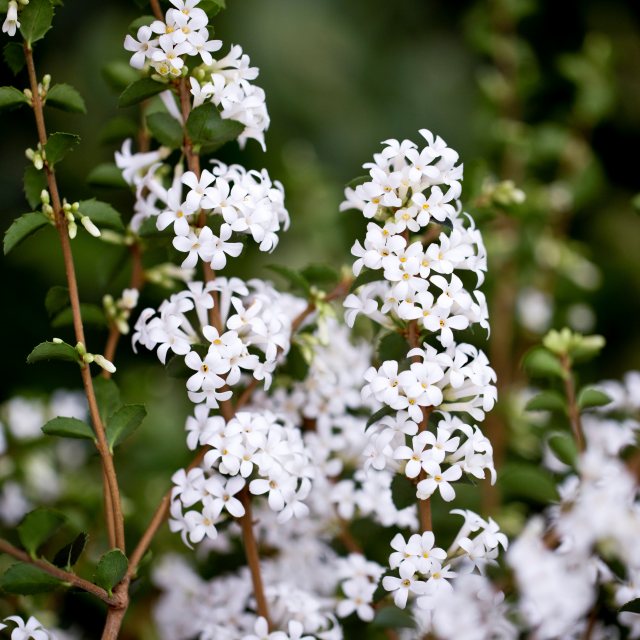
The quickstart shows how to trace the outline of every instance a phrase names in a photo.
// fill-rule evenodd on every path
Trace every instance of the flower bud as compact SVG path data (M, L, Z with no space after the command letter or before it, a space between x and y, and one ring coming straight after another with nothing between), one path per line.
M68 230L69 238L73 240L76 237L77 233L77 226L75 222L76 221L70 221L68 224Z
M50 202L50 197L48 191L45 189L43 189L40 194L40 199L43 205L44 204L49 204Z
M100 231L90 219L88 216L81 216L80 221L89 234L95 237L100 237L101 233Z
M108 360L101 355L97 354L94 357L94 362L105 370L110 373L114 373L116 371L116 367Z

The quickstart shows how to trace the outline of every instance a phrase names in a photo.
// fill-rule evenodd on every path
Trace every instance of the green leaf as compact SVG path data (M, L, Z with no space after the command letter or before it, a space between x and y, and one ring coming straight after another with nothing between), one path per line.
M337 283L341 277L338 271L328 266L320 264L313 264L304 268L301 272L302 276L311 284L318 285L329 285Z
M121 108L132 106L163 91L169 89L169 85L157 82L149 78L143 78L133 82L127 86L120 96L117 105Z
M157 227L157 216L151 216L151 217L144 219L137 233L141 237L166 236L173 236L173 231L171 225L163 230L159 230Z
M31 364L42 361L57 360L70 361L80 363L80 358L75 348L64 342L43 342L36 346L32 351L27 358L27 363Z
M41 191L47 188L47 183L44 171L37 170L31 163L25 168L24 179L24 193L30 207L37 208L41 205Z
M625 603L619 610L619 612L629 612L637 614L640 614L640 598L638 598Z
M95 440L94 434L90 426L84 422L78 419L70 417L56 417L45 424L41 429L46 435L69 438Z
M580 409L588 409L588 408L604 406L608 404L612 401L609 395L598 389L590 387L585 387L578 393L577 402Z
M557 458L563 463L572 467L575 467L578 455L577 447L573 436L569 434L561 432L556 432L551 435L548 440L549 446Z
M222 118L216 106L210 102L194 108L187 119L187 130L193 143L202 147L207 151L212 151L237 138L246 129L243 124L233 120Z
M109 204L95 199L85 200L79 202L79 212L84 215L88 216L99 228L104 227L120 231L124 231L124 225L122 221L121 214Z
M363 175L353 179L348 183L344 187L354 189L358 186L367 182L370 182L372 179L370 175Z
M197 7L204 10L210 19L216 16L219 12L221 10L226 8L225 0L202 0Z
M524 356L523 366L531 376L538 377L554 377L565 378L567 374L558 357L552 353L547 349L543 347L534 347Z
M60 549L55 555L53 559L53 564L68 571L77 563L85 547L89 537L87 533L82 532L71 542Z
M50 135L45 147L46 160L49 166L52 167L66 156L80 141L80 137L74 134L58 132Z
M350 290L352 292L362 285L368 284L372 282L379 281L383 279L383 273L379 270L375 270L363 269L360 273L354 280L351 285Z
M5 592L14 594L25 595L29 595L47 592L52 590L61 585L62 583L48 574L39 569L35 565L24 563L16 563L9 568L0 579L0 586Z
M137 35L139 28L143 26L148 26L152 24L156 20L155 16L151 15L142 15L137 18L130 23L127 30L133 35Z
M37 550L54 534L65 521L66 517L61 513L47 508L39 508L28 513L24 518L18 527L18 535L22 545L33 559L35 558Z
M416 626L415 622L410 614L406 611L402 610L395 606L392 605L379 608L370 626L390 629L411 628L415 628Z
M57 285L50 288L45 298L45 307L50 318L53 317L70 305L69 291L67 287Z
M383 579L388 576L398 577L396 571L389 568L379 579L378 583L373 595L372 600L373 603L378 603L390 593L383 587Z
M406 338L397 332L388 332L383 335L378 342L377 349L377 356L380 362L391 360L396 360L400 361L406 358L410 348Z
M129 188L129 186L123 178L121 170L114 163L103 163L94 168L87 177L87 182L90 186L97 187L122 188Z
M557 501L558 495L555 483L550 473L544 469L533 464L522 462L506 463L497 480L507 500L520 499L530 500L537 503L546 504Z
M111 595L114 587L122 580L126 573L128 566L128 561L125 555L118 549L112 549L103 555L98 563L94 577L94 583L103 588Z
M50 0L30 0L29 4L23 7L19 15L20 25L20 30L25 40L31 44L44 37L44 36L51 26L54 14L53 6Z
M107 424L110 418L122 404L121 402L120 391L116 383L111 379L107 379L101 376L99 376L93 379L93 384L100 415L104 425Z
M163 112L159 112L148 115L146 119L147 126L154 137L163 145L172 148L178 148L182 146L183 138L183 130L180 124L177 120L167 113Z
M119 116L109 120L100 133L100 141L103 143L109 143L118 142L118 143L127 138L136 136L138 129L138 125L130 118L123 116Z
M528 401L525 406L525 410L532 411L543 410L565 412L566 410L566 400L564 396L556 391L550 390L546 390L537 394Z
M0 110L14 108L25 104L29 104L29 101L25 94L14 87L8 86L0 87Z
M146 415L146 410L144 405L137 404L135 405L125 405L119 408L114 414L110 416L106 429L106 435L110 450L113 451L113 448L119 444L128 437L139 427Z
M80 314L84 324L99 327L104 327L108 325L103 309L98 305L87 303L80 303ZM58 328L73 325L73 310L69 307L64 309L52 319L51 324L52 328Z
M102 69L102 75L110 86L115 90L119 92L123 91L125 88L138 80L139 76L138 72L129 65L128 62L120 61L114 61L105 65Z
M416 489L412 482L403 474L394 474L391 485L392 500L397 509L403 509L416 503Z
M298 344L292 343L289 351L286 357L286 361L282 367L281 372L286 375L289 375L294 381L303 381L307 376L309 369L309 364L305 358Z
M49 220L40 212L32 212L24 214L15 220L7 230L4 236L3 245L4 255L6 255L14 248L24 240L41 228L49 224Z
M188 378L195 372L185 364L185 355L175 355L169 359L165 368L167 375L174 378ZM208 346L201 344L196 344L191 347L202 359L208 354Z
M374 424L383 418L387 416L392 414L397 413L397 411L386 405L371 415L367 421L365 429L367 429Z
M267 265L265 268L276 273L285 279L293 290L298 290L306 296L311 296L310 285L306 278L299 272L287 267L279 265Z
M84 100L78 91L70 85L62 83L52 86L47 93L46 100L46 105L66 111L76 113L86 114L86 108Z
M13 73L15 76L21 71L25 64L25 60L23 47L18 42L8 42L3 49L3 56L5 61Z

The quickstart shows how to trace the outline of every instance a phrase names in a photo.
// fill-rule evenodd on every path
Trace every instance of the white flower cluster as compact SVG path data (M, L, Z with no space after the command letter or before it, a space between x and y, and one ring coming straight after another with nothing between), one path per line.
M17 29L19 29L21 25L18 19L18 12L19 4L17 0L9 0L7 7L7 14L2 26L2 32L7 34L12 37L16 34ZM20 4L24 4L22 1Z
M37 618L30 616L26 621L19 616L7 616L0 624L0 630L12 628L3 622L9 622L14 625L11 634L11 640L61 640L58 635L44 628Z
M166 13L164 21L156 20L150 24L139 27L136 38L127 34L123 47L132 53L129 64L136 69L143 69L148 65L162 77L181 77L188 73L187 57L200 57L201 65L192 72L196 77L190 77L194 108L207 101L216 105L222 118L241 122L246 127L238 139L242 147L249 138L256 139L265 149L264 134L270 123L263 90L250 82L258 76L258 68L251 67L249 58L238 45L232 45L228 54L217 60L211 54L222 49L222 41L209 38L208 17L205 11L198 7L199 0L170 0L173 5ZM181 122L181 117L174 104L168 107L170 113Z

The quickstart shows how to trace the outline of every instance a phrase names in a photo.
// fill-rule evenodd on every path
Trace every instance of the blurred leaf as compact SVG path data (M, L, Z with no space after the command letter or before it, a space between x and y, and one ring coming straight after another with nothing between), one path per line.
M46 508L39 508L29 512L18 526L18 535L22 545L32 558L36 558L36 553L39 547L47 541L58 529L65 522L66 518L62 513Z
M106 434L109 447L111 451L119 444L133 433L141 424L147 413L144 405L138 404L134 405L125 405L119 408L114 414L110 416L106 428Z
M87 177L87 183L91 186L121 188L130 188L122 176L121 170L114 163L103 163L94 168Z
M70 305L69 291L67 287L57 285L50 288L47 293L45 299L45 307L50 318L53 317L65 308Z
M338 271L326 265L318 264L312 264L301 270L301 274L310 284L317 285L328 285L335 284L340 280L340 275Z
M244 131L245 125L236 121L222 118L216 106L210 102L197 107L191 111L186 124L189 135L193 143L202 147L206 150L214 150L235 139Z
M40 212L30 212L22 215L14 221L4 234L3 247L4 255L6 255L24 240L41 228L49 224L49 220Z
M221 10L226 8L225 0L202 0L197 7L204 10L210 19L216 16Z
M373 282L382 280L383 276L382 271L378 270L363 269L360 273L354 280L351 285L350 290L352 293L359 287L366 284Z
M391 360L395 360L400 361L406 358L410 348L406 338L397 332L386 332L379 340L377 346L377 356L380 362Z
M416 504L416 490L413 484L404 474L396 473L393 477L391 484L392 499L396 508L400 510L410 506Z
M372 179L370 175L364 175L355 178L345 185L347 189L348 188L354 189L358 186L371 181Z
M25 168L24 179L24 192L30 207L37 208L41 205L41 192L48 187L47 186L46 177L44 171L37 170L31 163Z
M512 462L504 465L502 472L498 478L498 482L502 489L505 499L527 499L544 505L558 500L558 495L555 483L550 473L543 468L530 463L520 462Z
M55 360L59 360L70 361L80 363L80 357L74 347L64 342L43 342L36 346L32 351L27 358L27 363L31 364L42 361Z
M5 61L15 76L19 73L25 65L25 60L23 47L18 42L8 42L3 49L3 56Z
M95 440L94 433L89 425L78 419L70 417L56 417L45 424L41 429L46 435L69 438Z
M374 424L380 420L384 417L395 413L397 411L386 405L371 415L367 421L365 429L367 429Z
M600 390L590 387L585 387L578 393L577 402L580 409L586 409L588 408L604 406L608 404L612 401L609 395Z
M20 30L25 40L31 44L42 38L51 27L54 14L53 6L50 0L30 0L29 4L23 7L19 14Z
M546 390L537 394L528 401L525 406L525 410L530 411L536 411L541 410L566 412L566 400L564 396L558 392L553 390Z
M163 230L159 230L157 227L157 216L152 216L143 220L137 233L141 237L164 236L173 236L174 234L171 225Z
M638 214L639 212L640 214L640 192L633 197L631 202L632 206Z
M310 297L311 293L309 283L302 273L291 268L280 265L267 265L265 268L276 273L285 279L289 284L291 289L295 291L299 291L307 297Z
M629 612L637 614L640 614L640 598L638 598L625 603L619 610L619 612Z
M122 579L125 575L128 567L128 561L125 555L118 549L113 549L102 556L97 566L94 578L94 583L103 588L112 596L112 590Z
M109 204L95 199L85 200L79 202L79 212L84 215L88 216L98 227L104 227L120 231L124 231L124 225L122 221L121 214Z
M195 372L185 364L185 355L175 355L169 359L165 368L167 375L174 378L187 378L194 374ZM202 359L208 354L208 346L201 344L192 345L192 350L195 351Z
M126 87L120 96L117 104L121 108L132 106L163 91L169 89L169 85L158 82L149 78L143 78L133 82Z
M68 571L77 563L85 547L89 537L87 533L81 532L83 533L78 534L74 540L60 549L55 555L53 559L53 564Z
M525 355L523 363L524 367L531 376L538 377L554 377L565 378L567 375L558 357L553 354L547 349L543 347L534 347Z
M18 563L11 566L4 574L0 580L0 586L5 592L14 594L27 595L42 593L53 590L62 584L61 582L31 564L23 563Z
M397 577L397 574L395 570L388 569L379 579L378 583L373 595L372 600L373 603L378 603L390 593L383 587L383 579L388 576L392 576Z
M80 137L74 134L57 132L50 135L45 147L46 159L49 166L52 167L66 156L80 141Z
M169 114L164 112L158 112L149 115L146 119L147 126L156 140L165 146L172 148L178 148L182 146L183 138L183 129L179 122Z
M93 384L100 415L104 425L107 424L109 419L122 405L121 400L120 391L116 383L111 379L107 379L101 376L98 376L93 379Z
M108 121L102 130L100 136L100 141L105 144L117 142L118 143L127 138L131 138L136 136L138 132L138 125L130 118L123 116L118 116Z
M284 364L281 368L282 373L289 376L296 381L303 381L307 376L309 369L309 364L305 358L298 344L292 343Z
M80 303L80 314L84 325L103 327L108 325L103 309L98 305L86 303ZM73 311L71 306L63 310L52 319L51 324L52 328L57 328L73 325Z
M549 446L555 455L560 461L569 466L575 467L578 456L578 450L573 436L567 433L558 432L551 435L548 440Z
M86 108L84 100L78 91L70 85L66 84L56 84L49 89L46 98L46 104L55 108L70 112L86 114Z
M29 104L29 101L23 92L12 86L4 86L0 88L0 109L14 108L24 104Z
M370 624L374 627L378 627L391 629L410 628L415 628L416 626L415 622L410 614L406 611L402 610L395 606L392 605L383 607L377 610L374 619Z
M139 73L126 62L122 61L114 61L105 65L102 69L102 74L109 85L115 90L120 92L139 79Z
M156 19L154 15L142 15L137 18L130 23L127 30L133 35L137 35L138 30L142 27L151 25Z

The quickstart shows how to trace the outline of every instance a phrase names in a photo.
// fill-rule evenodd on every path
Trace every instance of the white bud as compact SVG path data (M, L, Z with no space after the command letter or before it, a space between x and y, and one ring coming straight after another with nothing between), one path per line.
M59 338L55 337L52 340L52 342L56 344L60 344L63 343L63 340Z
M100 231L90 219L88 216L81 216L80 221L89 234L95 237L100 237L101 233Z
M43 204L49 204L50 202L50 197L48 192L46 189L42 189L40 196L40 199Z
M114 373L116 371L116 367L108 360L101 355L97 354L94 357L94 362L104 369L110 373Z
M77 233L77 226L75 222L71 220L68 224L68 230L69 238L73 240L76 237Z

